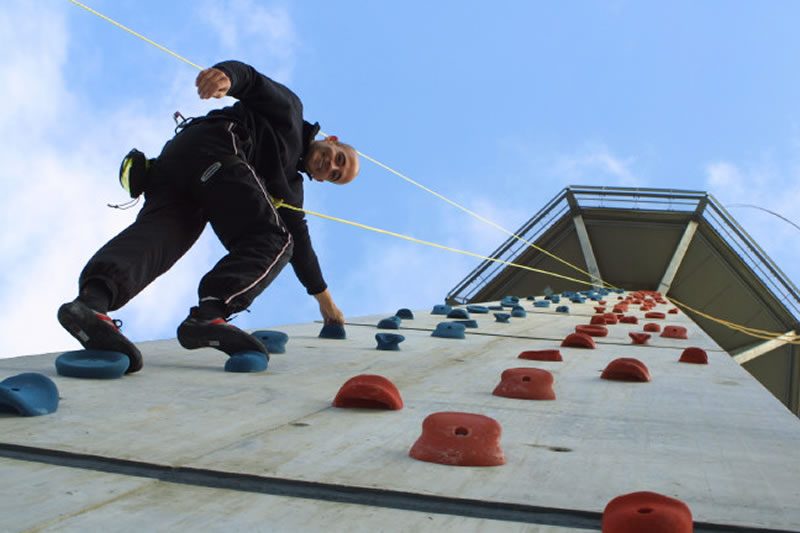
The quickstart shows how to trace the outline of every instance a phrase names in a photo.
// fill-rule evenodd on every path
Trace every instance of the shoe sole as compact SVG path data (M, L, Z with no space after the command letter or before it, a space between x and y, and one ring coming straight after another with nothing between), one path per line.
M178 340L182 347L190 350L208 347L217 349L230 356L239 353L249 351L255 351L265 354L269 361L269 355L263 344L254 337L239 329L228 325L221 325L199 324L185 321L178 327L177 334Z
M112 325L99 318L91 309L84 305L76 302L71 302L62 305L58 311L57 317L59 322L85 349L113 351L125 354L129 359L129 366L125 373L133 373L139 371L143 366L143 359L139 349Z

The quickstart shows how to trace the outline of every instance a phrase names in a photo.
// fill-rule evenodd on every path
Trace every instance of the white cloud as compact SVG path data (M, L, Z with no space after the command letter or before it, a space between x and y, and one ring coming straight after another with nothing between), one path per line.
M796 199L800 197L800 150L795 146L793 155L794 163L778 164L768 155L761 155L758 160L739 163L719 160L708 164L705 169L707 189L794 283L800 282L800 270L796 246L792 245L799 237L797 228L767 212L747 206L757 206L777 213L796 223L800 223L796 214Z
M602 185L636 187L642 185L642 180L633 172L632 168L636 161L634 157L623 158L616 155L606 146L600 143L587 143L583 148L572 154L564 154L557 156L551 172L556 177L562 179L567 185Z
M221 52L237 58L247 58L263 72L268 72L271 77L285 83L291 79L295 63L295 51L297 44L296 32L288 10L282 6L261 6L250 0L234 0L223 4L216 2L206 2L202 11L205 20L215 31L221 45Z

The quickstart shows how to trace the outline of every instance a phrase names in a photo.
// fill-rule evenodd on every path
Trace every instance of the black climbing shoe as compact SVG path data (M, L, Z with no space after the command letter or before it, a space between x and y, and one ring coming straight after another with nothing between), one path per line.
M126 373L138 372L143 366L142 354L135 345L120 332L119 327L121 322L113 320L105 314L97 313L80 301L77 300L64 304L58 310L57 317L59 322L85 349L113 351L123 353L129 358L130 362Z
M214 319L203 319L196 316L197 307L191 309L190 315L181 323L177 330L177 337L180 344L187 349L194 349L209 347L222 351L230 356L242 352L253 351L263 353L269 360L269 355L264 345L255 337L230 324L222 317Z

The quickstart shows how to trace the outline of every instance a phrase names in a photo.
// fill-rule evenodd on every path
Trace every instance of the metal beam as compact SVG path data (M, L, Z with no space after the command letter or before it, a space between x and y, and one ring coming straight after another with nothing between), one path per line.
M797 333L793 330L786 333L782 336L775 339L759 343L753 346L732 352L731 353L735 361L741 365L760 356L784 345L791 341L791 337Z
M792 412L800 417L800 349L798 349L798 345L792 345L791 356L789 391L789 407Z
M575 226L577 235L587 268L588 272L593 276L593 286L596 288L602 288L603 284L598 280L602 279L591 244L585 224L581 214L578 214L573 217L573 222Z
M668 265L659 285L658 289L662 294L666 294L670 289L671 285L684 258L698 227L698 223L693 220L688 223Z

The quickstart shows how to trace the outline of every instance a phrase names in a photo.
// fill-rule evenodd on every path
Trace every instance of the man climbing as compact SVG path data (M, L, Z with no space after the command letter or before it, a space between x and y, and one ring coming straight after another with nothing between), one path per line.
M304 121L301 101L291 90L238 61L225 61L201 72L195 82L201 99L230 95L238 100L235 104L187 121L150 164L146 174L145 203L134 223L111 240L92 257L79 276L79 294L74 301L63 304L58 311L58 322L86 348L119 351L130 358L129 373L142 369L141 351L121 333L107 313L123 306L187 252L209 222L228 253L201 279L198 290L199 302L177 329L178 340L187 350L211 346L230 355L244 351L267 351L256 338L227 323L228 316L245 309L271 282L289 261L302 285L317 299L324 322L343 324L343 314L335 304L325 282L310 239L304 212L274 207L274 197L299 208L303 206L303 172L316 181L346 184L353 180L360 170L356 150L332 137L318 142L319 125Z

